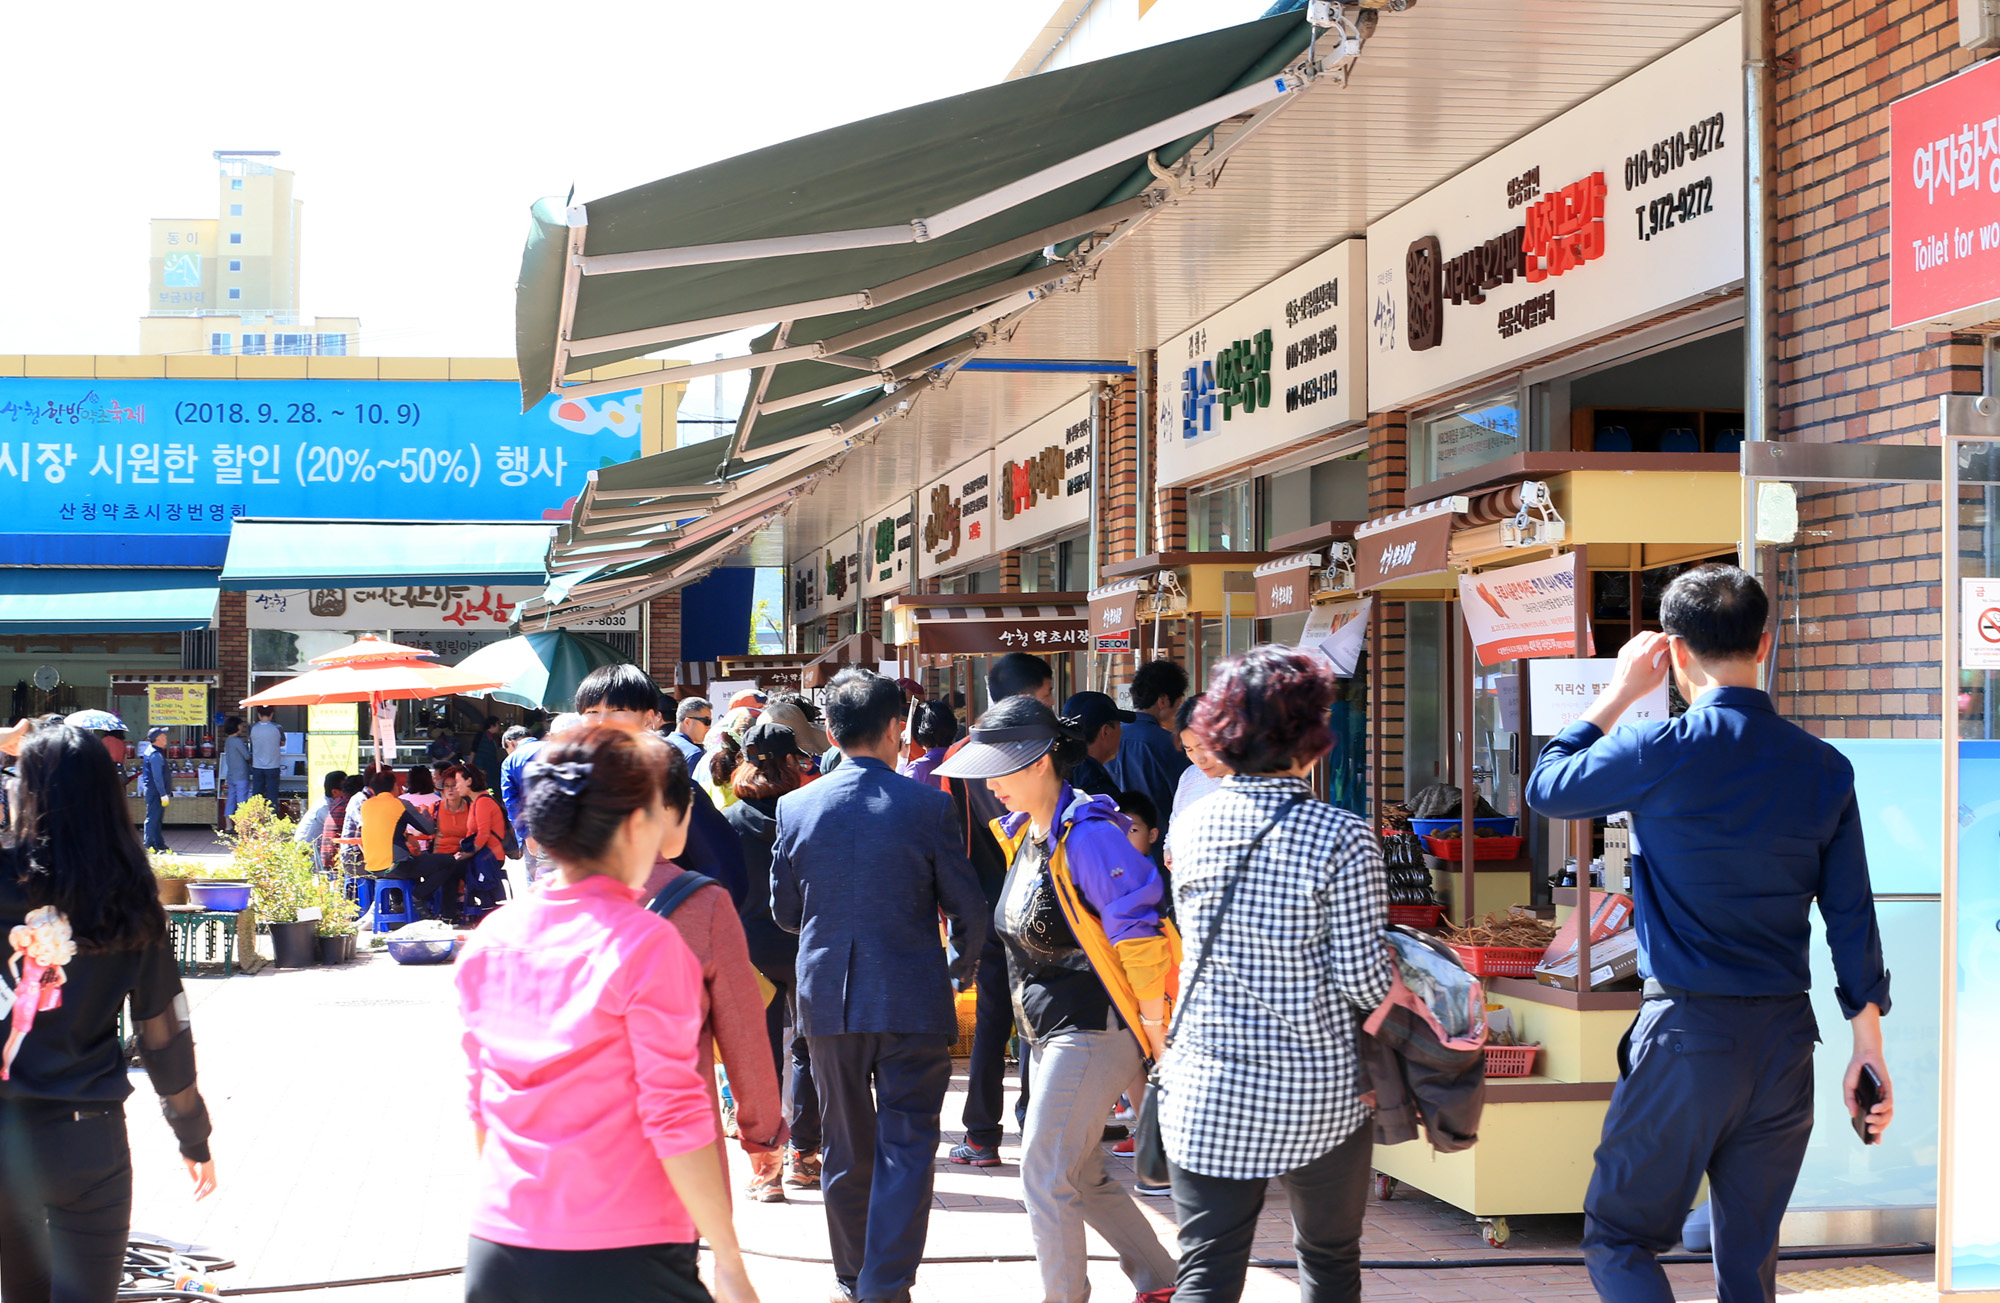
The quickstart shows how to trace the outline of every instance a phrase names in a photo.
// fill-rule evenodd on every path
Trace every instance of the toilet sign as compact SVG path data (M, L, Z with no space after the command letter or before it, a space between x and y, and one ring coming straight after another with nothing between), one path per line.
M1961 646L1961 669L2000 670L2000 578L1968 578L1961 580L1962 590L1960 614Z

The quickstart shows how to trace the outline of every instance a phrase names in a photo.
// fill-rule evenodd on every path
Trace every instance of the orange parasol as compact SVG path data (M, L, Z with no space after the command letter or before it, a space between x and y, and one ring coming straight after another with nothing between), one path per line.
M349 645L310 659L308 663L318 666L329 666L391 660L416 660L433 659L436 653L429 649L406 646L385 641L372 635L363 635L360 639Z
M273 686L241 701L242 707L320 704L430 698L455 694L485 692L506 685L490 676L466 673L454 668L411 658L319 668Z

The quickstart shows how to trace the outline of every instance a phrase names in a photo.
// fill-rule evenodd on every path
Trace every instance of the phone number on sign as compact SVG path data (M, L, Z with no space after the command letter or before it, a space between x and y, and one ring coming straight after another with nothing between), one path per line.
M387 406L380 404L358 403L348 407L323 409L313 402L269 404L190 402L178 403L174 409L175 423L182 425L263 424L318 424L349 420L362 426L398 425L416 427L421 421L420 406L411 402Z

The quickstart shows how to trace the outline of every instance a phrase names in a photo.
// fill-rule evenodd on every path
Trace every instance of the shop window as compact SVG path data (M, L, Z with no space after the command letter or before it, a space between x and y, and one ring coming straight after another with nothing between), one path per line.
M1001 570L998 565L974 572L965 577L968 585L963 591L969 594L996 594L1002 592Z
M1445 780L1444 700L1441 690L1444 683L1444 640L1448 629L1455 629L1456 613L1447 602L1411 602L1404 607L1406 615L1403 792L1406 800L1433 783ZM1384 784L1394 791L1393 782Z
M1210 489L1190 491L1188 495L1188 550L1197 552L1218 551L1256 551L1261 544L1257 534L1257 494L1254 480L1244 480Z
M1599 657L1615 657L1626 641L1638 632L1659 631L1661 598L1672 581L1697 562L1634 570L1595 570L1591 572L1591 615L1595 654Z
M1020 554L1020 591L1026 593L1057 592L1057 577L1058 547L1053 542L1045 546L1023 550Z
M1516 389L1490 393L1417 421L1413 426L1410 462L1418 483L1431 483L1526 451L1520 395Z

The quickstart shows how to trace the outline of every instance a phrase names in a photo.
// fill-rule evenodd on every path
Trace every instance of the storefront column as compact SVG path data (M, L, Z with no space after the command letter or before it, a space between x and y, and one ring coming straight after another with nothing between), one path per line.
M1408 412L1388 411L1370 414L1368 422L1368 510L1371 518L1400 510L1405 506L1405 492L1408 484L1407 447Z
M227 714L240 713L239 701L253 693L250 659L250 635L247 625L247 593L225 590L218 593L217 630L217 666L220 676L220 699L214 708Z
M681 636L681 594L678 590L652 598L646 605L647 652L645 669L658 686L671 689L680 660Z
M1002 553L1000 568L1000 592L1004 594L1015 594L1021 592L1020 581L1020 554L1018 550L1010 550Z
M1379 602L1378 638L1371 643L1370 672L1377 698L1370 712L1367 763L1371 766L1384 802L1404 801L1425 783L1413 780L1405 772L1406 604L1398 602ZM1368 512L1371 518L1403 509L1407 484L1407 413L1402 411L1371 413L1368 423Z

